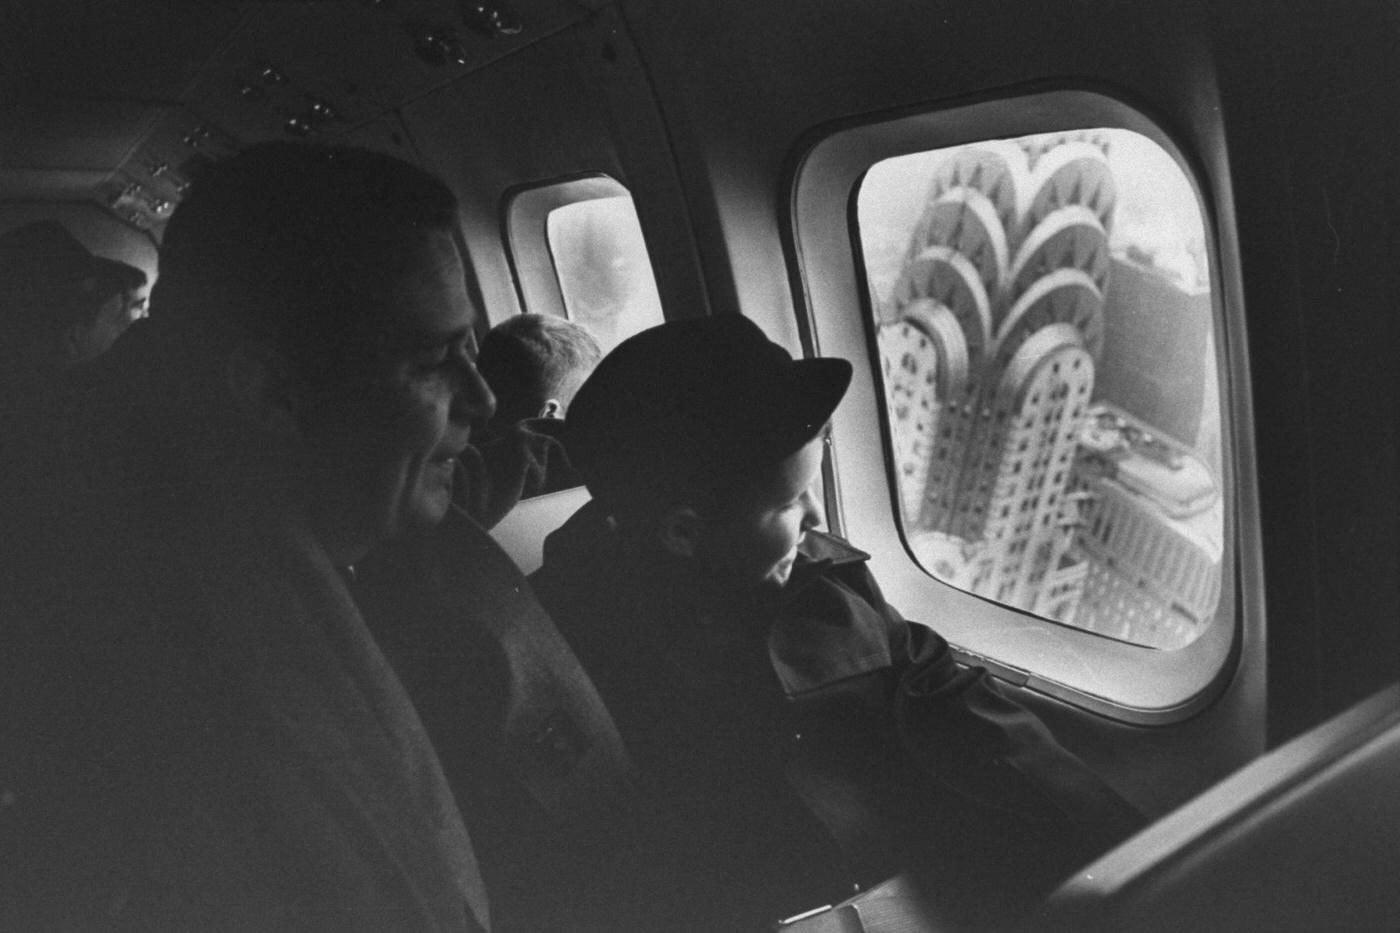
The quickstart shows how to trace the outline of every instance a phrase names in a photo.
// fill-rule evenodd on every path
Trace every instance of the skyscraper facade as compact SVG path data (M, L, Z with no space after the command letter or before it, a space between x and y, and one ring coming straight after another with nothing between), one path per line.
M912 550L927 570L971 592L1069 624L1148 644L1184 643L1212 612L1219 595L1219 556L1203 530L1213 516L1196 519L1219 497L1211 472L1184 447L1130 412L1134 403L1167 418L1189 444L1199 434L1203 401L1201 365L1209 320L1209 293L1168 288L1109 250L1117 194L1104 136L1089 133L984 142L953 149L937 166L895 282L876 312L902 520ZM1142 354L1177 352L1184 333L1195 362L1162 378L1143 372ZM1104 364L1105 345L1131 343L1137 356ZM1113 407L1105 407L1100 376L1110 372ZM1129 314L1111 307L1110 298L1137 303ZM1126 267L1125 285L1114 287L1113 278Z
M1103 306L1109 271L1108 234L1116 194L1101 139L1067 136L1029 146L1000 140L963 148L939 166L906 254L904 268L883 314L880 335L900 479L901 503L913 545L973 592L1054 616L1069 615L1086 568L1074 552L1078 506L1067 496L1080 422L1090 401L1104 331Z

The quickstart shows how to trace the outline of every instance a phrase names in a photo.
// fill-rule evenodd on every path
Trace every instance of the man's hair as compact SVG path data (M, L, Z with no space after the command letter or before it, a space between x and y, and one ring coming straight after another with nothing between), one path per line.
M152 293L150 316L153 324L174 327L220 341L231 337L258 340L287 352L299 376L313 381L335 373L354 329L385 295L382 291L411 255L416 235L453 229L457 219L457 198L437 177L394 157L353 147L274 142L256 145L230 158L201 167L187 196L167 224L160 255L161 274Z
M538 314L523 314L514 316L491 329L482 342L477 362L478 369L497 398L497 417L501 423L512 423L538 414L547 400L556 399L565 410L579 387L602 358L601 348L592 334L583 326L560 317Z

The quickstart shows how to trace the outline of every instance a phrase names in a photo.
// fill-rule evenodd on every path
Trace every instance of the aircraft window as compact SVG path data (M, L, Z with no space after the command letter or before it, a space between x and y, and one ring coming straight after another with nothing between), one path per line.
M1176 142L1138 110L1096 91L1061 89L837 125L814 133L793 162L790 245L814 352L860 360L846 401L833 417L829 522L870 555L886 595L909 618L934 626L965 656L1012 681L1115 718L1144 724L1177 721L1200 710L1229 682L1231 660L1262 608L1251 596L1260 582L1254 477L1249 447L1235 449L1235 424L1249 424L1248 395L1228 390L1246 364L1231 231L1215 229L1209 191Z
M567 317L591 329L605 353L628 336L665 320L641 226L629 191L609 176L593 175L524 188L511 194L506 201L506 236L524 310Z
M568 317L591 329L605 353L628 336L665 320L640 224L630 194L575 202L549 212L546 223L547 237Z
M1174 159L1155 142L1130 130L1109 128L978 142L884 159L870 168L858 193L856 219L871 297L902 526L910 551L925 570L946 583L1051 620L1149 647L1178 650L1195 640L1218 615L1223 559L1222 432L1210 283L1201 213L1190 183Z

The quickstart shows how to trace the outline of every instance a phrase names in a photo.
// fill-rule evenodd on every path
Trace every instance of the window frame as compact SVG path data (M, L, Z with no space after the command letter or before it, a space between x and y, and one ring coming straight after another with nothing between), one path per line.
M548 216L556 209L584 201L623 196L632 197L631 190L611 176L600 172L554 179L508 189L502 200L502 232L505 250L521 308L528 313L544 313L571 320L547 235Z
M845 121L817 130L800 145L787 177L787 245L798 308L815 351L852 359L858 371L833 423L828 511L833 526L871 554L885 593L911 620L928 622L947 638L963 661L984 665L1004 679L1120 721L1160 725L1185 719L1207 706L1228 685L1240 657L1246 631L1262 632L1262 573L1255 473L1246 428L1250 425L1241 293L1236 266L1224 267L1215 205L1202 184L1204 174L1157 122L1116 95L1079 87L1002 93L993 98ZM892 437L886 409L871 297L865 274L857 217L858 197L868 168L887 158L989 140L1112 126L1137 132L1161 146L1178 164L1198 198L1209 260L1222 438L1223 543L1220 610L1202 635L1184 648L1168 651L1132 644L1072 627L968 593L927 573L912 556L901 521Z

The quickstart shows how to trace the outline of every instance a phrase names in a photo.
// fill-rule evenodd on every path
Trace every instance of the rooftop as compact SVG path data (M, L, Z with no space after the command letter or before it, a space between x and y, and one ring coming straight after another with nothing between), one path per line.
M1158 511L1175 530L1199 544L1205 551L1218 559L1222 551L1223 515L1219 484L1207 466L1192 450L1163 435L1112 405L1100 403L1091 407L1079 437L1081 448L1087 455L1082 460L1106 482L1111 483Z

